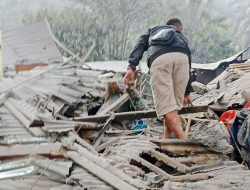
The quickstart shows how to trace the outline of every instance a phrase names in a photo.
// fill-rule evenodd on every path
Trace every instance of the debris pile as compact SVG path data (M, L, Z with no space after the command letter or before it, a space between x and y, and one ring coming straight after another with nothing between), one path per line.
M228 144L229 135L226 131L224 124L219 123L216 119L215 121L211 120L211 121L204 122L200 122L192 126L191 130L188 136L188 139L190 139L196 142L199 142L210 147L213 147L213 150L220 152L222 152L226 154L232 152L232 148L234 148ZM219 138L219 142L218 140Z
M217 103L231 94L236 99L236 94L248 87L240 81L246 80L248 73L242 76L237 81L227 83L227 88L221 96L221 89L215 89L203 95L196 95L194 103L198 106L184 108L180 111L188 140L171 139L162 141L163 122L157 119L154 109L143 102L135 89L125 90L119 82L121 74L108 71L82 69L81 64L62 64L36 68L27 72L22 72L13 78L7 78L0 82L0 173L1 189L48 189L53 190L68 189L125 189L150 189L154 188L167 189L221 189L225 188L233 189L237 188L246 189L250 184L250 171L244 166L230 159L227 154L232 153L232 146L228 144L230 136L223 124L214 121L218 113L214 110L209 110L207 104L197 104L202 99L211 99L210 105ZM228 110L229 103L221 109ZM247 141L242 137L241 145ZM246 129L242 133L246 134Z

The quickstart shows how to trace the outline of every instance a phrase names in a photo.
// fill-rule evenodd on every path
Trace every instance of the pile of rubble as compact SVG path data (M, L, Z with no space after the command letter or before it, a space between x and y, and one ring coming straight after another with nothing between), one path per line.
M223 125L216 121L216 113L205 104L197 104L203 98L216 104L226 96L237 96L229 89L233 88L237 90L248 87L240 81L246 80L247 74L234 82L227 83L228 87L225 92L217 89L196 97L194 102L197 106L184 108L180 111L188 140L180 140L174 139L162 140L163 121L157 119L155 111L147 104L141 105L142 101L134 89L124 90L116 81L122 77L118 73L96 70L83 69L79 64L66 64L60 65L37 68L28 72L23 72L12 78L7 78L0 82L0 173L1 189L38 189L63 190L76 189L125 189L215 189L234 188L247 189L250 184L250 172L247 167L232 160L229 156L233 149L228 143L229 134Z

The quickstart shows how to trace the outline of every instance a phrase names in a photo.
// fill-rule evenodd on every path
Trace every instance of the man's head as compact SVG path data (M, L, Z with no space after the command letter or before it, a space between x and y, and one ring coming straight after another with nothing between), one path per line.
M183 32L183 26L181 21L177 18L172 18L168 20L166 24L168 25L172 25L176 27L177 31L182 32Z

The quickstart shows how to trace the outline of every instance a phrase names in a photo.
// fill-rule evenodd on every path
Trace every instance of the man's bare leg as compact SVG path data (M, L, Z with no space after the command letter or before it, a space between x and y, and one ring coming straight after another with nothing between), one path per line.
M164 128L163 135L163 139L169 139L171 137L172 133L172 132L166 125L165 118L164 120Z
M177 110L176 110L169 113L164 116L165 124L164 133L163 137L165 138L165 137L169 138L168 135L169 135L169 131L171 131L170 134L170 136L172 131L178 139L185 139L185 135L183 130L181 126L181 122L180 117Z

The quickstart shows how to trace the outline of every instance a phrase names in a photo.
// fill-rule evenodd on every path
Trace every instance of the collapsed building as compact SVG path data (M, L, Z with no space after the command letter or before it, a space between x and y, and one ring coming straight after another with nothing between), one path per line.
M18 27L14 29L6 31L3 31L2 39L3 59L4 68L8 70L8 71L13 70L17 72L27 70L33 69L37 66L45 66L52 63L58 63L62 62L62 56L56 45L56 43L54 42L50 27L47 21L48 20L44 20L39 22Z
M208 189L248 189L250 182L250 172L247 165L249 158L249 110L246 103L250 101L249 96L249 63L230 65L223 74L214 79L209 85L194 85L196 92L192 96L194 106L184 108L180 111L187 140L180 140L174 139L162 140L163 121L157 118L153 105L148 75L140 72L136 88L126 89L121 82L122 73L112 68L94 67L94 63L84 63L75 61L73 56L69 60L40 67L38 66L32 70L20 72L13 77L1 79L0 85L0 189L48 189L52 190L61 189L125 189ZM236 114L234 118L223 123L220 118L221 114L229 110L235 110ZM233 153L238 150L238 154Z
M200 64L196 63L192 63L192 68L194 71L194 77L196 81L201 83L203 84L207 84L212 80L217 77L224 71L230 66L228 65L235 64L244 63L250 60L250 47L248 47L243 50L229 58L212 63Z

